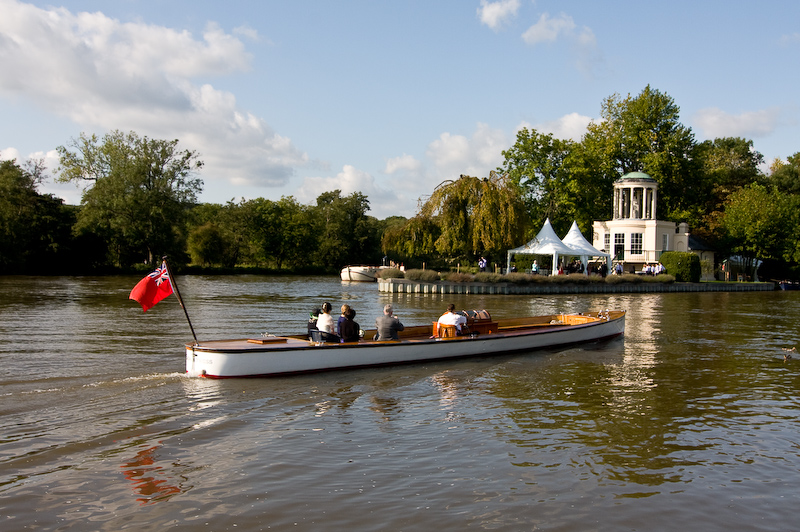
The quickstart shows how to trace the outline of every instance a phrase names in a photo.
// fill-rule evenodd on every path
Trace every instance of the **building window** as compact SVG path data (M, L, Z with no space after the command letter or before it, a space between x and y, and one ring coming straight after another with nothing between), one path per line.
M662 236L662 252L664 251L668 251L669 249L669 242L668 233L663 233Z
M643 233L631 233L631 255L642 255L643 251Z
M624 260L624 249L625 237L624 233L618 233L614 235L614 258L617 260Z
M604 236L603 247L603 251L607 252L611 249L610 246L610 233L605 233Z

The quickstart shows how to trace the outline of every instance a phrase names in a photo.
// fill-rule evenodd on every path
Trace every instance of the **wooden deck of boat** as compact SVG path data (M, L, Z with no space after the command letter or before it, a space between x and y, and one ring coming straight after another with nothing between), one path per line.
M563 314L522 318L505 319L489 322L491 325L480 334L497 333L504 335L524 334L532 329L543 332L600 320L596 314L588 315ZM254 338L202 341L195 347L200 350L242 351L240 352L308 348L316 345L304 335L291 335L289 336L270 336ZM422 325L420 326L409 326L399 333L400 340L394 342L419 342L468 340L469 336L459 336L451 338L433 338L432 333L432 325ZM325 347L345 347L375 345L385 345L391 342L370 340L375 336L375 329L365 330L364 338L356 343L326 343ZM625 312L613 312L609 318L614 319Z

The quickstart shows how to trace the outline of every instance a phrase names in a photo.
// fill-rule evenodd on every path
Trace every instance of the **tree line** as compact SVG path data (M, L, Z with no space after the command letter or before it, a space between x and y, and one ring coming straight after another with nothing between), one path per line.
M42 163L3 161L0 172L0 273L58 273L111 272L150 268L168 254L177 268L189 265L211 268L249 267L262 269L336 271L347 263L374 262L382 260L380 241L386 223L368 215L369 201L361 192L343 196L339 190L321 194L314 205L303 205L290 196L273 201L261 198L221 204L198 203L197 198L203 184L197 175L203 165L195 151L178 149L178 140L166 141L115 131L102 137L83 135L58 149L60 155L59 180L80 182L86 186L79 206L64 205L59 198L35 191L44 176Z
M474 262L482 255L504 263L506 250L530 241L548 217L558 235L565 235L574 219L590 242L592 222L611 218L614 181L633 170L647 173L658 182L658 219L688 223L692 233L717 251L718 259L736 255L755 265L757 258L773 269L767 275L797 277L796 267L800 258L800 151L784 160L775 160L764 170L764 156L754 149L752 140L733 136L697 142L691 129L680 122L679 107L670 96L648 86L635 96L613 95L602 101L600 119L591 123L580 141L558 139L549 134L526 128L519 131L513 146L503 152L504 164L484 179L467 176L440 185L405 225L386 232L383 243L384 251L409 261L415 258L445 258L452 262Z
M692 232L718 251L718 257L736 255L770 261L785 270L796 267L800 254L800 152L764 167L764 159L749 139L729 137L697 142L691 129L680 123L679 108L671 97L648 86L637 96L612 95L601 102L601 120L590 123L581 141L563 140L530 128L519 131L513 146L503 152L504 164L484 177L462 175L435 186L413 218L391 217L381 221L369 215L369 198L358 192L343 196L340 190L320 194L313 205L303 205L291 196L275 201L262 198L222 204L198 203L203 163L196 152L179 148L177 140L160 140L114 130L100 138L83 134L58 148L60 162L57 174L59 181L80 183L85 186L80 206L68 206L54 196L36 192L46 172L40 161L0 162L0 273L79 273L151 267L166 253L175 265L222 268L249 267L275 270L335 272L346 264L378 263L385 256L410 266L450 267L473 264L483 255L502 263L506 250L528 241L548 217L557 233L564 234L575 219L590 241L592 221L609 219L614 181L630 171L644 171L659 182L658 219L689 223Z

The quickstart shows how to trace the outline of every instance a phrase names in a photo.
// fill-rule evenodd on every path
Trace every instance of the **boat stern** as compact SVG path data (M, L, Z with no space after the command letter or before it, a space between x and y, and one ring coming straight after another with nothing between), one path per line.
M186 346L186 372L188 377L200 377L205 376L206 372L205 369L199 368L200 364L198 361L198 353L194 350L194 345L188 344Z

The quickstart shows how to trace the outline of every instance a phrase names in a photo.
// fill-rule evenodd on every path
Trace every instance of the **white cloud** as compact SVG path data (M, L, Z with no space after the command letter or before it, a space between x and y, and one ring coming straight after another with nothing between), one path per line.
M595 47L597 43L596 37L593 31L589 28L584 26L578 34L576 39L578 44L585 47Z
M693 121L707 138L732 137L764 137L774 132L777 127L781 125L781 110L776 107L761 110L744 112L737 115L730 114L717 108L708 108L699 110L693 117Z
M257 30L249 26L245 25L234 28L234 34L240 35L249 39L255 42L262 40Z
M523 40L528 44L534 45L543 42L554 42L561 34L571 34L576 26L571 16L562 13L557 18L551 18L548 13L543 13L540 17L536 24L532 25L522 36Z
M345 165L339 173L331 177L307 177L294 195L301 203L313 203L322 192L340 189L343 195L360 192L368 196L372 215L379 218L395 215L410 217L416 214L419 199L429 196L437 185L443 181L456 179L462 174L486 178L490 172L502 164L502 151L509 147L508 137L503 131L490 128L487 124L479 123L471 137L443 133L428 145L423 162L408 154L388 159L379 180L369 173L361 171L350 165ZM387 184L379 186L378 181Z
M486 0L481 0L480 5L477 11L480 21L492 29L496 31L516 16L520 6L520 0L501 0L493 2Z
M522 36L523 40L528 44L533 46L546 42L554 42L562 38L572 45L576 66L584 75L593 76L598 68L602 68L604 61L602 55L597 48L597 39L592 29L586 26L578 28L571 16L563 13L552 19L548 13L543 13L536 24L532 25Z
M523 122L517 127L515 134L523 128L534 129L543 133L550 133L555 137L561 139L567 139L575 141L580 141L585 133L588 125L592 120L592 118L574 112L563 116L555 120L534 124Z
M401 156L393 158L388 160L384 172L390 175L401 171L419 172L422 166L421 162L411 155L405 154Z
M785 46L792 45L790 44L800 43L800 32L795 32L791 34L782 35L780 39L780 43Z
M597 46L597 40L593 31L587 27L583 27L578 34L575 39L574 45L577 58L576 63L577 68L583 73L590 76L594 75L596 71L604 68L604 59Z
M340 190L343 197L358 191L367 196L370 203L371 215L381 218L397 213L398 203L396 194L377 185L375 179L371 174L358 169L351 165L344 165L341 171L332 177L306 177L294 196L299 202L313 205L320 194L327 191Z
M12 160L16 160L17 164L21 163L19 152L16 148L11 147L7 147L7 148L0 150L0 161Z
M5 0L0 20L0 59L6 72L14 72L13 76L0 76L0 94L29 100L35 104L72 120L87 132L103 133L112 129L133 130L142 135L168 139L179 138L183 147L196 150L206 165L201 177L205 180L224 179L231 183L270 186L285 184L297 166L307 164L309 157L293 146L291 140L276 133L261 119L237 108L235 97L208 84L198 85L191 80L201 77L222 76L250 69L250 58L241 40L210 23L199 39L186 31L142 23L123 23L99 13L73 13L63 8L42 9L28 4ZM253 31L239 28L238 33L257 38Z
M436 173L435 178L441 180L457 178L461 174L483 177L488 176L489 172L501 165L503 160L502 151L509 147L507 135L501 130L491 129L487 124L479 123L471 138L459 135L452 135L448 133L441 134L439 138L429 144L426 154L431 161Z

